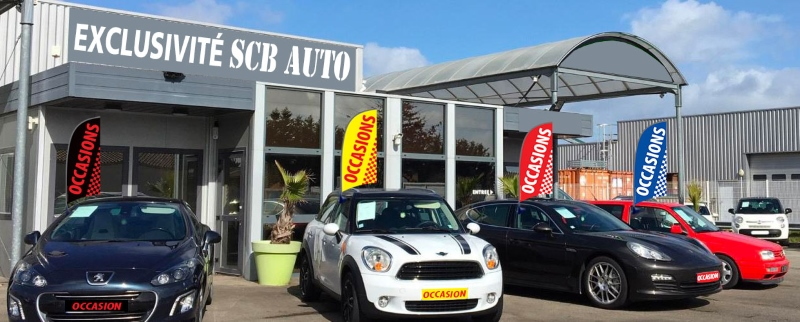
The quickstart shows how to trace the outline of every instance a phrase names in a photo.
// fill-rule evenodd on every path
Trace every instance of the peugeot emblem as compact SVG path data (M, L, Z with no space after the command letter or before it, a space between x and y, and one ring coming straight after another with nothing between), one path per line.
M436 255L444 256L448 254L449 253L443 252L439 252L435 254L438 254Z
M114 274L113 272L93 272L89 271L86 276L88 284L93 285L107 285L110 280Z

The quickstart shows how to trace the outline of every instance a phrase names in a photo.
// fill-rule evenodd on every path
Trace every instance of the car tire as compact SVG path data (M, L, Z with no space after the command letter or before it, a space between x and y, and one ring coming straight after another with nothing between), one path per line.
M781 246L789 246L790 242L789 244L789 239L785 239L781 240L778 240L777 243Z
M319 299L321 292L320 288L314 283L314 279L313 268L311 267L311 263L308 259L307 255L303 254L300 258L300 274L299 279L300 297L302 301L307 302L315 301Z
M358 322L367 321L367 318L361 309L358 287L359 284L351 272L346 272L342 280L341 311L343 322Z
M734 261L730 257L723 255L716 255L723 263L722 272L720 279L723 289L732 289L738 284L740 275L738 267Z
M614 260L608 257L601 256L595 258L589 262L583 276L583 288L587 296L594 306L605 309L617 309L626 305L628 301L628 283L625 273L619 264Z
M495 307L494 308L493 312L487 314L475 316L472 317L472 321L477 322L497 322L501 320L503 309L503 296L501 295Z
M213 284L212 282L209 286L208 297L206 298L205 305L211 305L213 300L214 288Z

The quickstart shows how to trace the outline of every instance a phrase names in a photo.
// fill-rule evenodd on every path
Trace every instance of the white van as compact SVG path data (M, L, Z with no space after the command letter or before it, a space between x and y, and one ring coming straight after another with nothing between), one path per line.
M793 211L789 208L783 208L779 199L766 197L763 198L755 197L753 198L744 198L740 199L736 209L732 208L728 210L733 216L732 232L751 236L762 239L771 240L775 241L782 245L788 245L789 237L789 224L787 215Z

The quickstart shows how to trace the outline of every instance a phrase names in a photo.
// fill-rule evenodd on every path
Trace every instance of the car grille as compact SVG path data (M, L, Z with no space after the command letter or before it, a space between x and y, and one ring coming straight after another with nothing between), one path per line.
M100 321L140 322L146 321L151 314L156 304L156 297L155 293L149 292L133 292L121 294L59 294L47 293L42 295L38 302L38 309L45 318L45 321L53 322L70 321L87 321L85 320ZM111 301L127 301L127 312L66 312L66 301Z
M397 278L403 280L447 280L470 279L476 279L483 276L483 271L479 263L470 261L435 261L431 262L425 262L407 263L402 266L397 274Z
M465 300L451 300L429 301L409 301L405 302L405 306L408 311L415 312L444 312L461 311L473 309L478 305L478 299L467 299Z
M757 238L762 237L777 237L781 236L781 230L779 229L741 229L740 228L739 233L745 235L749 235ZM751 233L755 230L768 231L768 235L754 235Z
M672 282L660 282L654 283L655 288L662 291L677 292L682 292L694 294L699 294L708 292L716 290L720 287L720 283L718 280L717 282L707 283L680 283L680 284Z

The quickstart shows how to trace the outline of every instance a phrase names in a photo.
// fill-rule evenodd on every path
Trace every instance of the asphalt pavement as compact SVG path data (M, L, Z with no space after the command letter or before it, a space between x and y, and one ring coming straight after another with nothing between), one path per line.
M701 321L796 321L800 313L797 296L800 291L800 248L787 248L787 255L792 265L784 281L780 285L764 286L747 284L709 296L689 300L648 302L635 304L625 309L610 311L591 307L583 296L523 288L507 288L502 321ZM293 279L289 285L278 287L262 286L235 276L216 275L215 280L216 287L214 302L208 308L206 322L251 321L296 321L300 322L341 321L339 317L338 304L326 297L319 302L305 304L298 299L297 278ZM6 293L1 292L0 299L4 308L6 304ZM6 282L0 279L0 286L5 290ZM7 321L6 314L1 314L0 321Z

